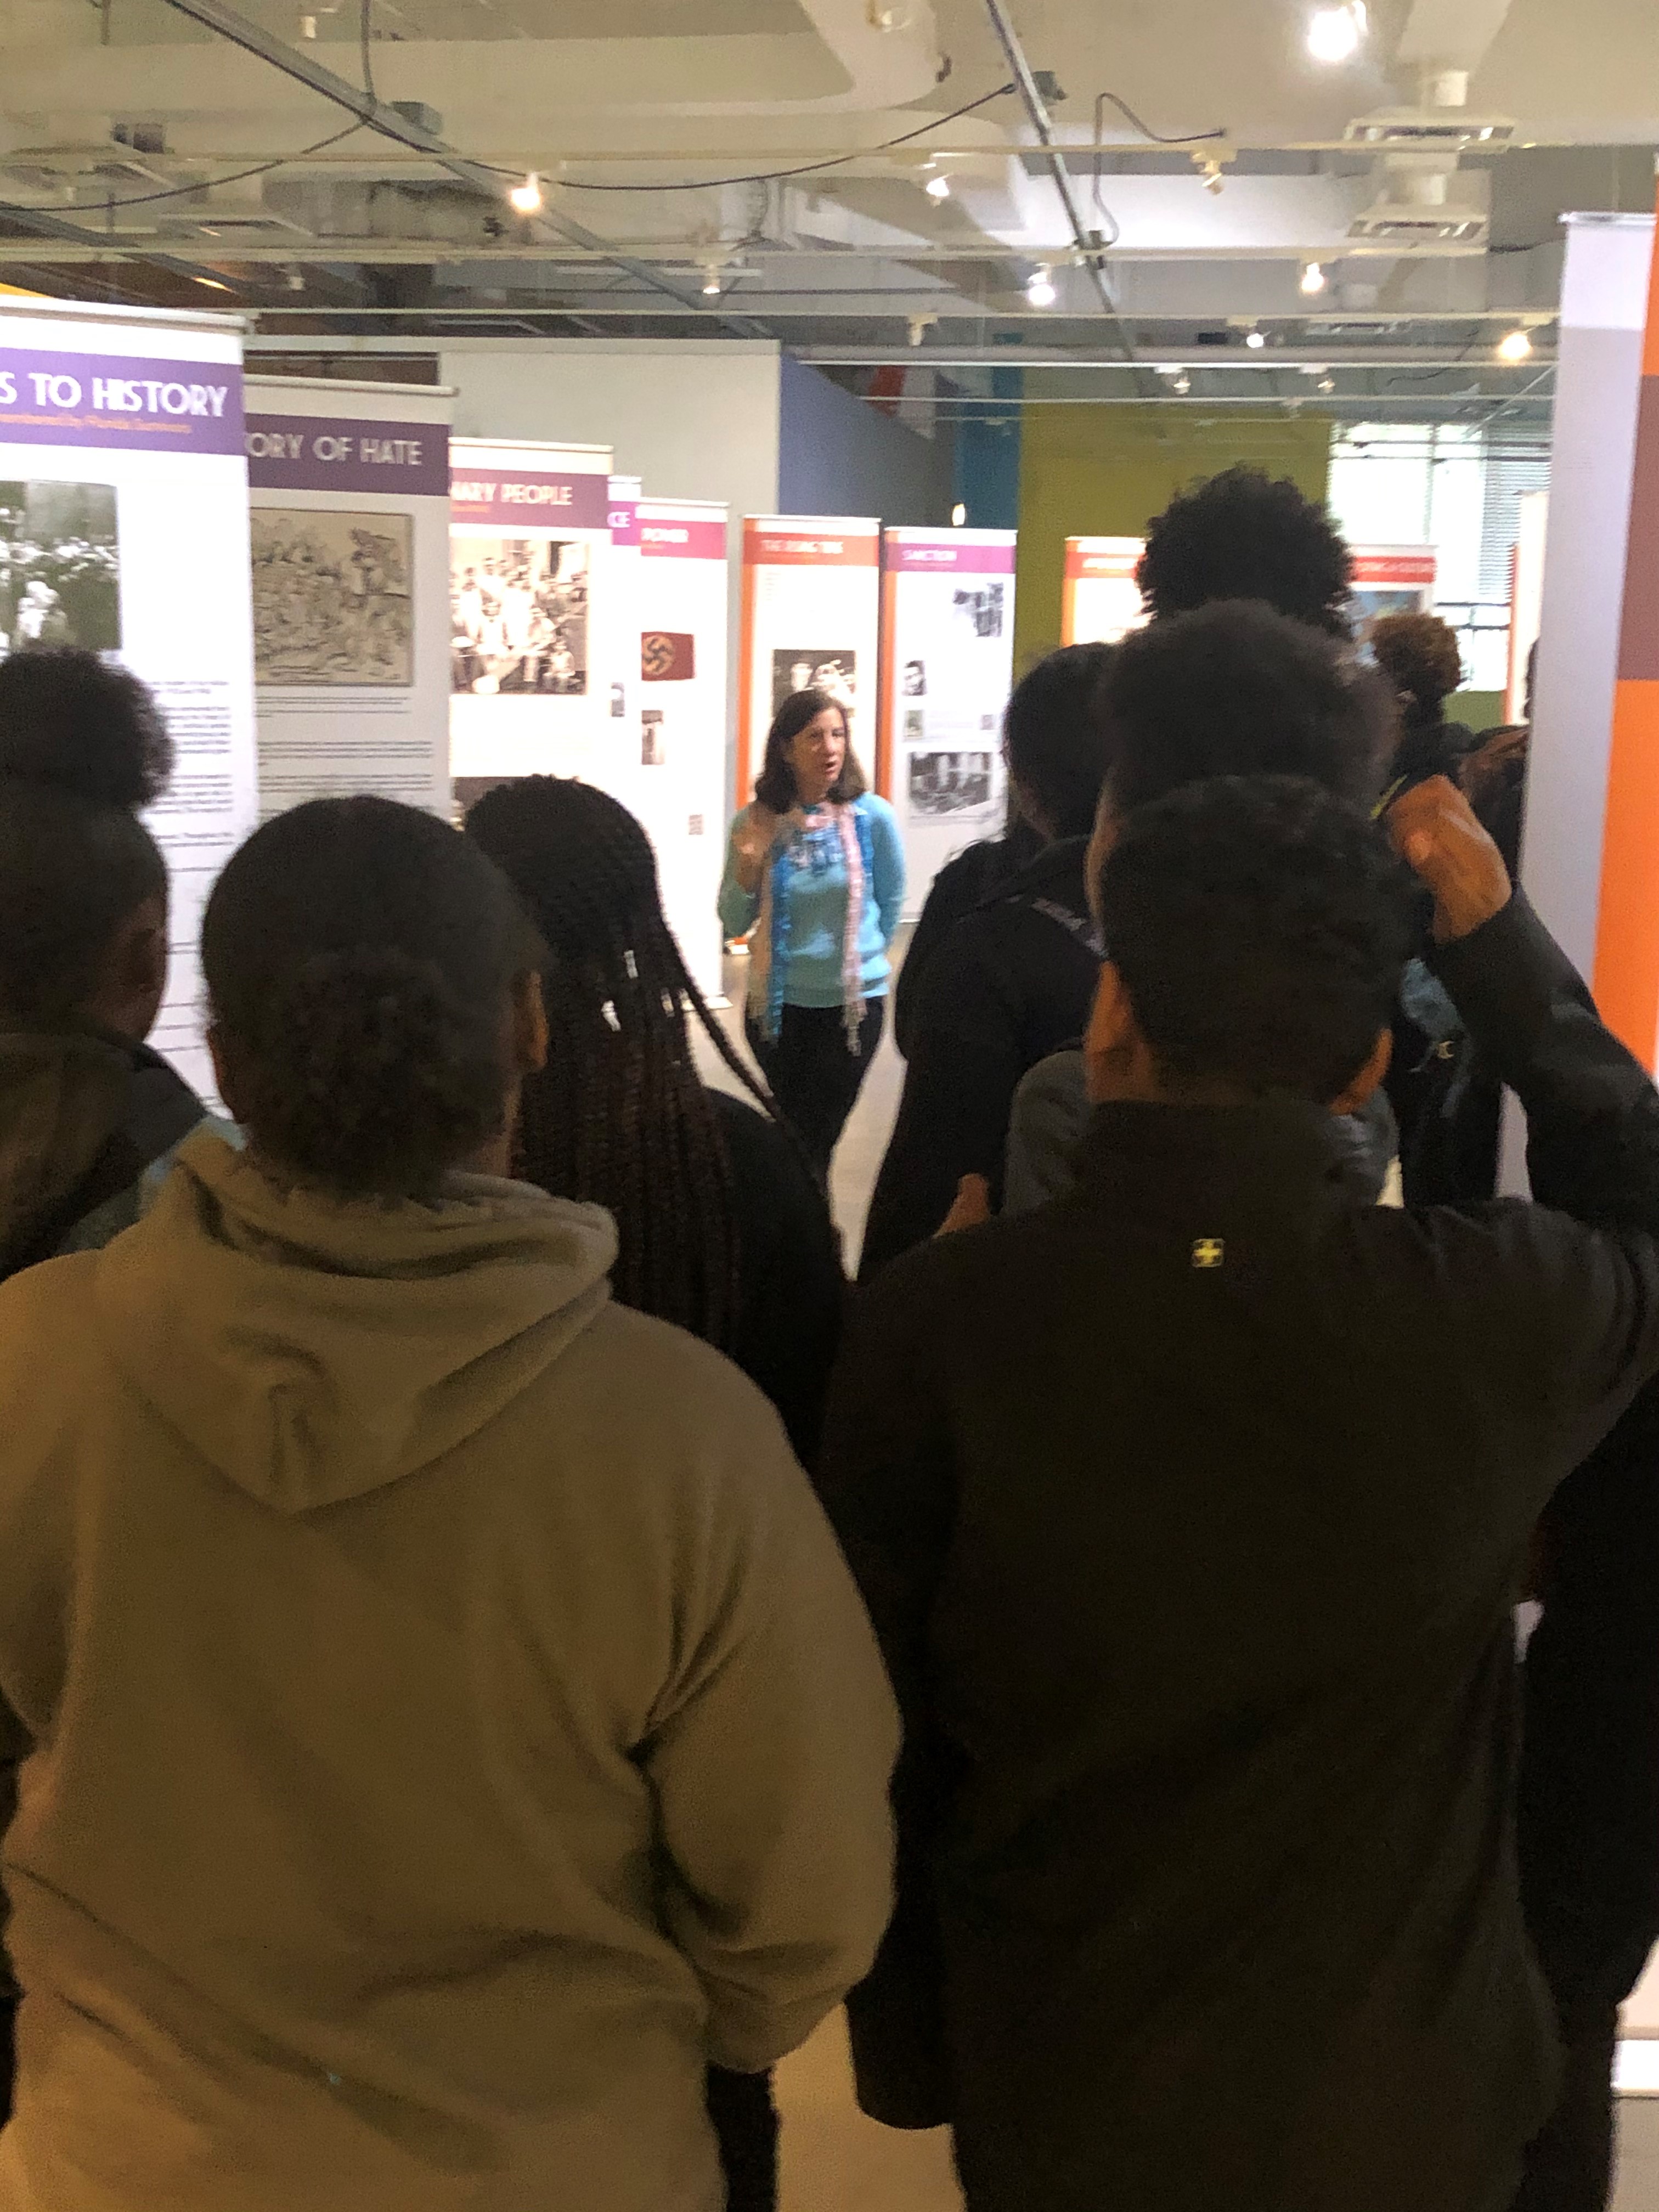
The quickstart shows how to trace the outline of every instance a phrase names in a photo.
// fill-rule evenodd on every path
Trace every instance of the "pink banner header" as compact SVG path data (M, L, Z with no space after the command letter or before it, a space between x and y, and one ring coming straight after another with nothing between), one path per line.
M1395 553L1372 553L1356 548L1352 558L1352 582L1357 586L1434 586L1437 577L1437 557L1433 551Z
M607 477L601 475L557 476L468 468L463 461L454 467L451 485L451 520L453 524L486 524L509 534L517 528L569 528L603 531L610 526L611 505Z
M726 557L726 526L720 521L707 520L690 520L684 521L641 520L638 529L643 553L647 556L725 561Z
M927 543L888 538L885 547L884 563L889 571L991 574L1012 574L1015 569L1015 545L1011 542L1000 544L966 542L942 534L938 540Z

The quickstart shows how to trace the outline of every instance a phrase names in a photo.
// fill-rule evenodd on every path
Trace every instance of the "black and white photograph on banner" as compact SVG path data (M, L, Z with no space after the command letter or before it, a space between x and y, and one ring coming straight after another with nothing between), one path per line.
M925 736L925 711L918 707L905 709L903 725L903 734L906 743L919 743Z
M956 587L952 595L952 611L967 623L975 637L981 639L1000 639L1004 634L1006 600L1006 583L999 580Z
M589 547L582 542L462 535L451 539L452 691L477 694L586 696L588 682Z
M907 698L926 697L927 690L926 664L919 658L907 660L903 668L901 689L902 696Z
M773 711L775 714L790 696L805 690L823 690L843 707L850 720L856 704L857 653L851 648L775 648L773 653Z
M408 688L413 682L412 517L407 514L254 507L250 517L256 681L262 686L302 688L350 686Z
M668 765L668 757L665 715L662 709L643 709L641 715L641 766L647 768L660 768Z
M990 751L938 750L912 753L908 757L908 792L910 807L920 815L945 816L985 810L991 804L994 756Z
M15 648L36 644L76 646L98 652L115 651L122 645L117 495L112 483L33 480L0 482L0 657Z

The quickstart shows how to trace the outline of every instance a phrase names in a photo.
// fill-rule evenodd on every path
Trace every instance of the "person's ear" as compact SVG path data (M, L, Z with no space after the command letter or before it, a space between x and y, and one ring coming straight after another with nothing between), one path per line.
M516 979L513 986L511 1007L513 1066L515 1081L545 1068L549 1056L550 1030L540 974L532 969Z
M1391 1064L1394 1041L1389 1028L1381 1029L1367 1059L1340 1095L1330 1103L1332 1114L1341 1115L1360 1113L1381 1086Z
M1127 988L1116 967L1109 960L1103 964L1084 1041L1086 1086L1092 1104L1123 1096L1126 1074L1141 1043L1139 1029Z
M122 1036L141 1043L152 1029L165 994L168 974L167 903L165 895L158 892L141 901L118 925L104 952L99 984L82 1010L85 1017Z

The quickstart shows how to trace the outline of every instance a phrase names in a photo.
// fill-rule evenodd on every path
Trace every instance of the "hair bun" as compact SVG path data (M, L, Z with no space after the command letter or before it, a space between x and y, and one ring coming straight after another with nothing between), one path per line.
M498 1122L503 1087L501 1043L485 1033L498 1018L497 1008L471 1010L461 1003L436 965L392 948L362 949L310 957L267 1003L265 1036L280 1039L292 1083L257 1103L258 1126L286 1158L325 1169L342 1188L369 1189L420 1181L425 1163L459 1156Z
M149 687L130 672L80 647L30 646L0 662L0 775L54 789L94 804L136 811L152 805L165 793L173 769L173 747L163 717Z

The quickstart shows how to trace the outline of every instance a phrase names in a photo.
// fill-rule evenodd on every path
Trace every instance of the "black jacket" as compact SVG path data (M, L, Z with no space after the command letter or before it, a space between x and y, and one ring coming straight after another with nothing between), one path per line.
M921 996L921 980L956 925L994 896L1041 854L1043 841L1021 820L1015 817L1004 837L975 842L946 863L936 874L906 949L894 992L894 1033L899 1054L908 1058Z
M1014 1091L1029 1068L1082 1035L1098 979L1101 955L1088 911L1085 887L1086 839L1052 845L978 910L957 924L928 962L909 1039L909 1063L895 1128L872 1194L860 1275L866 1280L892 1259L934 1236L950 1209L962 1176L985 1175L999 1198Z
M1511 1823L1516 1692L1511 1615L1534 1525L1549 1494L1622 1414L1659 1362L1659 1103L1647 1075L1595 1020L1576 976L1522 901L1443 957L1448 986L1530 1110L1535 1189L1605 1231L1519 1203L1403 1213L1360 1204L1334 1172L1327 1117L1296 1102L1232 1109L1102 1109L1076 1197L918 1252L857 1302L830 1409L823 1489L875 1620L905 1713L899 1916L852 2016L866 2109L905 2125L951 2118L972 2212L1480 2212L1504 2196L1554 2093L1553 2023L1522 1930Z
M731 1358L778 1409L798 1458L810 1469L816 1464L828 1386L840 1343L847 1291L839 1247L823 1194L788 1136L764 1115L727 1092L709 1091L731 1164L737 1227L739 1304Z

